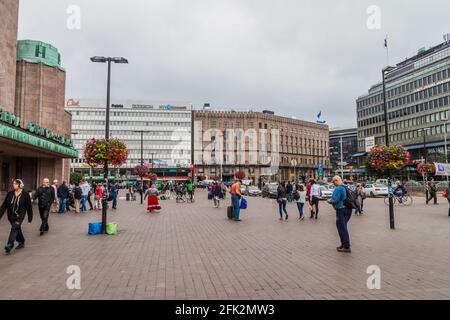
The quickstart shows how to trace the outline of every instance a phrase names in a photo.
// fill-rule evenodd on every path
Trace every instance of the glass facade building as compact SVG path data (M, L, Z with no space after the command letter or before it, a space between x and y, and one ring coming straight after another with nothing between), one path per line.
M128 162L120 169L131 175L133 168L141 164L141 133L137 132L143 129L143 155L144 163L148 164L153 163L153 168L187 168L191 162L191 143L192 107L191 103L179 103L136 101L114 101L111 106L110 117L110 136L124 141L129 151ZM72 115L72 125L74 146L80 153L80 157L72 162L72 170L85 171L90 169L84 164L83 151L86 141L92 138L105 138L105 121L106 113L105 102L101 100L79 100L69 99L66 108Z
M429 156L435 161L445 160L444 153L445 136L450 128L450 123L447 123L448 111L450 107L450 43L443 43L428 50L422 51L415 56L400 63L390 71L386 73L386 92L388 112L389 138L390 145L397 144L402 145L412 153L413 159L419 159L425 155L425 145ZM385 133L382 83L370 87L368 94L361 96L357 100L358 138L358 151L363 155L366 150L366 138L375 138L375 144L385 144Z

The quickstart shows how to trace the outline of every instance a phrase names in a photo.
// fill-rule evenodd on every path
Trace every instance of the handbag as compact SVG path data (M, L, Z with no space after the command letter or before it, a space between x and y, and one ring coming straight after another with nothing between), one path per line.
M243 210L247 209L248 205L248 203L246 199L244 198L242 198L240 204L240 209L244 209Z

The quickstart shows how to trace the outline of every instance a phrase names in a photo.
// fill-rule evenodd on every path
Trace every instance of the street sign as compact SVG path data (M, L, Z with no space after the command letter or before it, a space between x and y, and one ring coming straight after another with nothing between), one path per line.
M338 166L344 166L344 167L348 165L348 163L346 162L340 162L339 161Z
M319 176L320 176L322 177L324 173L324 169L322 164L319 164L318 167L318 172Z

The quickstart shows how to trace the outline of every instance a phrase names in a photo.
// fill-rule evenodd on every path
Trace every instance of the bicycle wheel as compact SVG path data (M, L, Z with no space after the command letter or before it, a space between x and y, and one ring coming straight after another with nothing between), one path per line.
M386 196L384 199L384 203L388 206L389 206L389 196ZM395 206L396 202L396 198L394 195L393 199L393 203Z
M413 204L413 200L411 196L407 195L408 196L404 196L402 200L402 204L405 206L411 206Z

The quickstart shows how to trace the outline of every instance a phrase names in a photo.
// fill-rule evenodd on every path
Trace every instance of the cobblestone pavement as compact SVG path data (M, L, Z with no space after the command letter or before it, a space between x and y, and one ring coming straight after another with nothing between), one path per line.
M330 206L322 202L319 220L297 220L297 208L291 203L288 208L290 215L288 222L278 220L277 205L274 200L255 198L249 199L249 209L242 213L243 222L235 222L226 220L226 209L229 199L218 209L213 209L204 192L199 192L195 204L177 204L173 201L163 201L163 211L158 214L149 214L136 202L119 201L119 210L110 213L110 221L118 222L121 232L116 236L87 236L87 224L100 219L101 213L50 215L50 234L43 237L38 236L39 218L37 210L32 224L24 224L24 231L27 241L25 249L10 255L0 255L0 299L283 299L450 299L450 219L447 215L448 205L442 200L439 206L426 206L419 197L413 207L396 207L397 231L389 230L388 211L381 198L366 200L366 215L352 218L350 225L353 253L340 255L335 248L339 243L335 225L335 216ZM381 268L382 290L367 290L367 267L374 264ZM77 264L81 269L81 290L68 290L66 267ZM5 241L10 229L5 217L0 223L0 238Z

